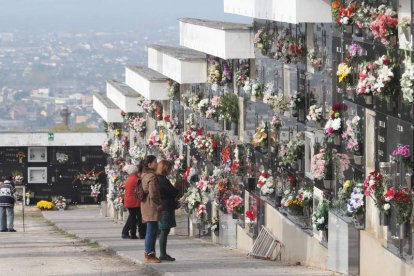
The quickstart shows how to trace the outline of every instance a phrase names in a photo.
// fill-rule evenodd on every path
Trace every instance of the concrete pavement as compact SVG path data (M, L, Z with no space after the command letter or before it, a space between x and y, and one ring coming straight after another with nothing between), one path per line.
M167 253L176 258L176 262L163 262L159 264L144 264L148 267L162 274L167 275L185 276L192 275L210 275L214 276L223 275L255 275L259 276L272 275L333 275L332 272L298 266L290 266L282 263L255 259L246 257L246 255L235 249L230 249L201 240L182 236L169 236ZM127 240L121 239L121 229L123 225L119 222L99 216L100 211L98 206L81 207L72 207L72 209L64 211L46 211L42 212L44 217L55 224L59 228L82 239L86 239L112 251L122 257L139 264L143 264L144 240Z
M92 276L115 275L130 276L134 275L157 276L160 274L147 267L129 261L117 256L93 243L89 243L79 239L60 231L46 222L40 211L34 208L27 208L25 221L26 228L24 233L22 226L22 218L19 208L15 208L15 229L18 231L14 233L8 232L4 232L0 233L0 275L27 276L85 275Z

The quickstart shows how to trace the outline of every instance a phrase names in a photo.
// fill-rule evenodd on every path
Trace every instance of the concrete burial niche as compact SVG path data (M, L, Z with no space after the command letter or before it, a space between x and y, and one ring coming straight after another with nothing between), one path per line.
M141 95L137 91L133 89L126 84L122 82L115 80L108 80L106 88L107 96L113 103L125 112L130 112L134 113L139 112L143 112L142 108L138 104L138 97Z
M308 22L311 23L328 23L332 22L332 17L331 12L330 1L322 0L224 0L224 10L226 13L230 13L261 19L291 23L295 24Z
M217 21L188 18L180 18L180 45L199 51L224 59L241 59L254 58L253 31L251 25L245 24L240 24Z
M103 94L95 93L93 96L93 107L96 112L108 123L119 123L123 122L123 118L121 115L121 109L117 106L108 98L104 95Z
M167 82L168 78L167 77L152 69L140 66L128 65L130 66L126 66L125 75L125 80L126 84L139 93L148 100L168 100Z
M205 83L207 80L207 58L205 54L186 48L152 44L148 46L148 67L181 84L188 83Z

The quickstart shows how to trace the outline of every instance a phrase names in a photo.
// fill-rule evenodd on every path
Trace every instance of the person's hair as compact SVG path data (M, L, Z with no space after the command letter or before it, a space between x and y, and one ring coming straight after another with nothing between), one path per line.
M137 166L138 171L137 172L139 175L143 172L144 166L143 167L143 162L140 162Z
M8 179L9 181L13 181L13 176L9 176Z
M167 176L172 167L172 162L171 162L167 160L163 160L158 163L156 171L156 174L160 175Z
M130 175L131 174L137 174L138 172L138 167L134 165L128 165L124 167L125 172Z
M142 162L143 168L144 170L148 170L149 169L148 165L154 162L155 160L156 162L156 157L153 155L147 155L145 159Z

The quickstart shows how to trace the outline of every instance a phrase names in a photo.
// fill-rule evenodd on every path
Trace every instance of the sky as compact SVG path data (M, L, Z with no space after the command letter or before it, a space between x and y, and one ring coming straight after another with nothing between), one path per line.
M88 30L103 31L116 31L135 30L141 28L157 28L168 26L178 25L177 18L182 17L192 17L236 22L249 23L251 19L235 15L231 15L223 13L223 0L0 0L0 32L25 31L36 33L36 32L63 31L76 32Z

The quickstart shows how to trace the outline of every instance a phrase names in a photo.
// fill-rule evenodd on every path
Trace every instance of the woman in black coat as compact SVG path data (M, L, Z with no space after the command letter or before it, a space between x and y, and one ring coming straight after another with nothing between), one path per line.
M160 236L159 240L160 250L160 254L159 259L166 261L172 261L176 260L166 253L167 242L167 238L171 228L176 227L175 211L177 204L176 198L179 192L171 183L166 177L171 173L172 167L172 163L166 160L162 160L158 164L156 172L160 189L160 193L162 208L163 209L159 223Z

